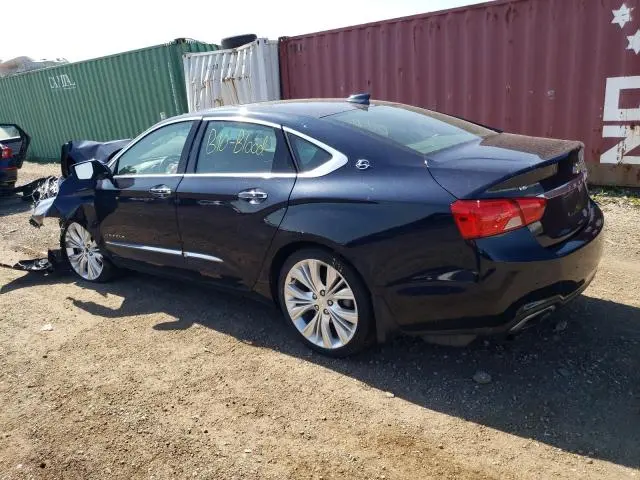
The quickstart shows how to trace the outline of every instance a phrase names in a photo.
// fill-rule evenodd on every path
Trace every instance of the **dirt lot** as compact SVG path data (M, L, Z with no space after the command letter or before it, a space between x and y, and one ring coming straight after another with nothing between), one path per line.
M418 339L400 338L350 360L331 360L311 353L288 332L277 313L266 306L197 286L135 274L96 288L67 274L44 276L0 268L0 479L37 478L251 478L356 479L489 478L640 478L640 209L622 198L604 202L607 230L606 249L597 278L584 295L543 324L510 341L481 341L465 349L430 346ZM0 264L56 245L57 229L53 221L40 231L28 226L29 205L17 199L0 199ZM23 182L58 169L27 164L20 177ZM479 369L491 374L492 382L481 386L471 379ZM40 330L51 323L53 331Z

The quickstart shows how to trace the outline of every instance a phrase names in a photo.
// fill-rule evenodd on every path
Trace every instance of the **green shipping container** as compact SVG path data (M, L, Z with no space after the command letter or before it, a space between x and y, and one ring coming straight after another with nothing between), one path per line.
M188 112L182 58L182 54L217 50L216 45L181 39L166 44L20 74L0 79L0 123L17 123L32 137L28 159L38 161L59 161L61 145L70 140L92 140L103 141L134 137L155 123L165 118Z

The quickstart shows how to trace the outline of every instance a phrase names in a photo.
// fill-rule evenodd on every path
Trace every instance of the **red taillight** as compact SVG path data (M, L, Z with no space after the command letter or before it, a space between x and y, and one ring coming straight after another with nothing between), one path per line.
M4 146L1 146L0 148L2 153L1 156L2 159L10 159L13 155L12 149L8 147Z
M472 239L486 237L501 234L530 224L540 220L544 213L547 201L543 198L517 198L513 199L458 200L451 205L451 210L461 235L466 239Z

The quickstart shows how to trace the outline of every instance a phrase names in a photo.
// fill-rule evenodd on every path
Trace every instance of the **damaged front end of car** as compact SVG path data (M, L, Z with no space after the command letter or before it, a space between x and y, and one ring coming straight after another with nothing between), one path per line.
M76 216L80 210L83 216L92 224L95 216L95 190L97 182L105 179L111 181L112 174L108 166L98 160L92 160L72 165L70 173L66 178L57 180L48 191L43 191L42 195L34 204L34 209L29 221L31 225L38 227L42 226L45 218L58 218L62 225Z
M74 216L87 205L93 206L95 185L97 180L111 177L111 173L106 164L129 143L129 139L106 142L83 141L71 141L64 144L61 150L61 177L51 177L43 178L29 184L29 188L23 192L23 196L28 196L34 200L33 212L29 220L31 225L38 228L43 225L45 218L58 218L62 225ZM78 165L87 165L80 177L75 172ZM90 171L90 176L86 178L81 177L86 176ZM92 166L89 171L88 165Z
M33 211L29 221L31 225L37 228L41 227L44 223L45 218L51 217L58 218L62 221L72 217L84 200L80 198L76 195L81 188L77 179L73 174L66 178L55 178L50 188L43 188L41 193L34 201Z

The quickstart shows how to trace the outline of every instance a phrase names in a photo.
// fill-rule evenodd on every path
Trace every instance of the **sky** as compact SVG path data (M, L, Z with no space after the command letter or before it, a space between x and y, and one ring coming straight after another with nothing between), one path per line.
M252 32L261 37L273 39L391 18L479 3L481 0L238 0L233 1L211 0L157 0L23 0L11 2L11 8L27 13L21 20L3 22L0 38L0 60L6 60L23 55L38 59L65 58L72 62L168 42L176 38L190 38L219 45L221 38Z

